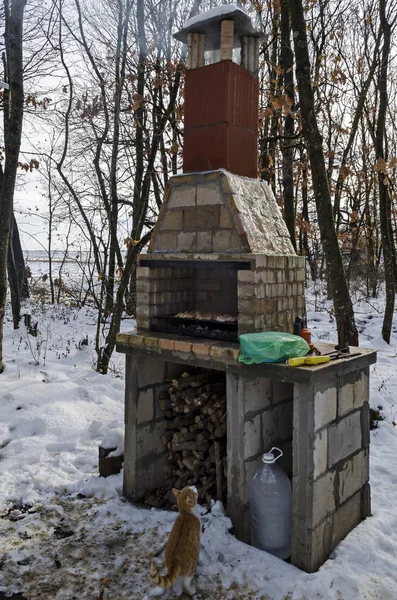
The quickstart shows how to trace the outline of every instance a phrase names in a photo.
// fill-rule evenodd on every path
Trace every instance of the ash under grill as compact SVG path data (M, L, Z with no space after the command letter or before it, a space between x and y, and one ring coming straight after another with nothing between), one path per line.
M219 320L199 319L184 317L180 317L176 315L155 316L152 320L152 331L192 337L231 341L238 341L238 331L237 316L234 322L228 322Z

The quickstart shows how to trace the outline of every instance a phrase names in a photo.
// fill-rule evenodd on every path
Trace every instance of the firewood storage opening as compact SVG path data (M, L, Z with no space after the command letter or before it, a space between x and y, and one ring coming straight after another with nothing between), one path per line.
M199 503L204 506L209 506L212 500L220 500L225 503L227 495L227 479L226 436L227 432L226 395L226 374L220 371L191 368L183 371L179 376L173 377L157 395L157 408L160 420L163 414L163 431L160 439L166 453L166 457L161 484L158 488L147 493L143 499L146 504L158 508L169 508L175 504L171 488L181 489L189 485L194 486L198 489Z

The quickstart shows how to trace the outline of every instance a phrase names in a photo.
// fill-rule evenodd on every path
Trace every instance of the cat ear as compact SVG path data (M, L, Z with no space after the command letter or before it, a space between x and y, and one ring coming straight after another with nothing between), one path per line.
M174 493L175 498L177 498L180 493L181 492L176 489L172 489L173 495Z

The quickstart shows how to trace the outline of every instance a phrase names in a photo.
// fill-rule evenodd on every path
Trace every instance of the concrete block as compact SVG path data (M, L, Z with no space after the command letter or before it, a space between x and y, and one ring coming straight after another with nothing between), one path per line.
M149 293L151 288L151 284L152 282L148 279L137 279L136 288L137 293ZM153 284L155 283L154 281Z
M178 247L177 240L177 234L172 232L160 231L157 235L154 241L154 245L153 247L154 251L177 251Z
M334 489L336 472L329 472L313 482L313 509L311 526L314 527L326 517L333 513L336 507Z
M247 225L245 221L244 216L239 213L238 213L234 215L233 220L234 226L236 231L239 236L244 235L247 227ZM230 209L233 211L233 208Z
M247 297L243 297L241 295L238 299L238 310L239 314L261 314L262 311L260 303L262 301L254 299L256 298L251 296Z
M257 414L257 416L250 419L244 423L244 457L246 460L255 456L259 453L263 451L262 445L261 434L261 416Z
M349 532L361 522L361 492L358 492L350 498L336 510L334 517L333 538L333 547L348 535Z
M150 302L149 293L147 293L137 292L136 297L137 306L138 305L148 305Z
M269 255L267 261L268 267L271 269L276 269L279 265L278 259L281 258L276 255Z
M253 315L240 315L239 317L238 324L238 328L239 334L254 332L255 330L255 326L254 319Z
M357 406L362 406L364 402L369 400L369 371L368 367L360 372L360 376L355 386L355 401L357 404Z
M150 312L150 308L149 306L141 305L142 306L138 306L136 312L136 317L139 318L145 318L149 317Z
M292 438L293 428L293 402L292 401L277 405L263 412L262 415L263 441L266 450L269 446L279 440L286 440Z
M268 265L268 257L265 255L256 255L255 257L255 261L257 268L266 268Z
M266 296L265 286L264 285L260 283L256 283L255 286L255 293L256 297L260 299L264 299Z
M369 376L362 370L358 380L354 382L342 381L339 389L338 400L338 415L341 417L352 411L361 407L369 398Z
M213 252L223 252L227 250L234 250L239 251L241 247L241 244L239 239L236 235L233 230L219 230L214 232L213 239Z
M152 456L154 454L160 454L164 453L164 445L160 437L165 434L165 427L164 422L159 422L140 426L137 427L137 443L141 460L147 460L148 456Z
M182 229L183 217L183 210L168 210L162 218L160 222L160 230L164 230L179 231Z
M260 411L270 406L271 390L271 380L265 378L259 377L252 380L247 380L240 377L239 385L241 388L240 393L244 399L245 403L245 413Z
M314 573L328 559L332 549L333 517L331 516L314 529L309 529L305 527L304 523L301 523L296 527L292 537L292 546L291 563L298 568L309 573Z
M196 245L195 252L212 252L212 231L198 231L196 235Z
M202 184L197 186L197 206L219 205L223 204L223 200L218 184L214 183L208 184Z
M177 235L176 247L178 251L189 252L194 252L195 248L196 248L197 244L196 232L188 231L190 232L182 232Z
M272 403L282 402L286 400L292 400L293 396L293 384L287 382L283 382L272 380Z
M365 402L361 410L361 424L362 442L362 446L365 450L369 448L370 440L370 411L369 402Z
M368 450L363 450L357 454L345 463L339 473L339 502L342 503L349 498L364 486L369 481L369 457Z
M241 271L237 271L237 274L238 282L245 283L253 283L255 274L253 271L247 270L239 270Z
M141 388L150 385L159 383L163 383L165 379L165 361L155 358L142 358L139 360L138 377L138 386Z
M360 493L361 497L361 519L365 519L369 516L371 516L371 493L370 484L368 483L366 484L365 484Z
M328 440L327 429L324 429L314 435L313 450L314 474L315 479L321 475L326 472L328 464Z
M138 400L137 417L138 423L148 422L153 420L154 416L154 404L153 389L147 389L139 392Z
M249 516L248 512L249 484L246 474L246 466L244 450L244 402L240 395L239 376L227 371L226 375L227 395L227 429L228 433L227 438L227 489L228 495L227 514L231 518L237 537L247 542L249 541Z
M149 267L137 267L136 271L136 275L137 279L144 278L149 278L150 276L150 271Z
M298 310L296 311L300 314L302 314L306 313L306 300L304 295L302 295L297 297L297 304Z
M206 231L217 230L219 227L219 207L215 206L208 206L206 207L195 207L185 208L183 212L183 231Z
M150 322L149 318L146 318L137 316L136 319L137 325L137 329L140 331L145 330L149 330L150 326Z
M269 270L265 270L260 273L260 280L265 284L271 284L275 283L275 275L273 271Z
M220 223L220 228L225 229L231 229L233 226L232 219L231 215L229 211L225 206L221 206L220 209L220 218L219 225Z
M255 294L255 290L254 285L253 283L249 283L245 284L241 283L238 287L238 297L241 298L246 298L253 297Z
M176 208L194 206L196 205L196 185L186 185L183 186L172 188L168 202L168 208Z
M361 430L361 411L358 411L344 418L339 422L331 426L328 431L328 438L329 442L328 446L328 467L330 468L336 464L336 463L354 453L361 448L362 439Z
M173 177L172 180L177 182L180 187L183 184L191 183L195 183L197 180L197 174L195 173L189 173L187 174L179 174L176 179L176 181Z
M326 425L327 425L336 419L337 403L337 388L330 383L329 382L329 387L324 387L315 393L314 404L314 430L316 431Z
M237 207L238 197L234 194L228 192L222 184L223 191L225 192L224 199L225 197L225 203L229 206L230 210L233 215L237 214L239 212L239 208Z

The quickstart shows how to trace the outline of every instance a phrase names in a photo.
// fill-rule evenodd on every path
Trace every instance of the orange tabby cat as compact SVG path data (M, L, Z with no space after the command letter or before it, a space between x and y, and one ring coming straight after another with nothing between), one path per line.
M200 544L200 533L201 529L200 520L197 509L197 492L188 486L179 491L175 489L172 490L177 500L179 514L172 528L165 550L165 563L167 570L166 576L159 576L156 564L152 561L150 569L150 575L153 583L165 589L170 587L177 583L181 583L183 591L188 595L192 596L197 592L190 584L198 563Z

